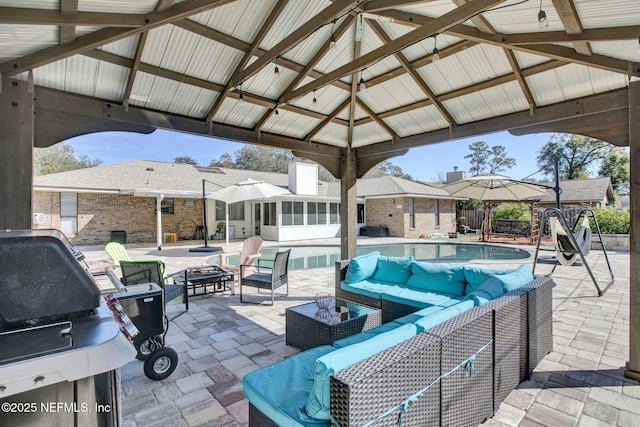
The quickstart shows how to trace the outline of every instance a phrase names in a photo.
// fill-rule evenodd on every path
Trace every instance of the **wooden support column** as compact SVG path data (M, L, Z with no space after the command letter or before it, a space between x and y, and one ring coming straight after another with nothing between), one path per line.
M4 78L0 78L1 83L0 104L0 170L2 174L0 181L0 230L9 229L30 229L32 225L33 142L34 134L34 107L32 88L27 82Z
M630 155L630 218L631 222L630 233L630 278L629 317L630 321L629 328L629 360L625 376L640 381L640 168L640 80L629 84L629 133Z
M340 210L341 232L341 259L349 259L356 256L357 244L356 228L357 214L356 187L356 161L354 149L348 147L342 150L341 167L340 175L341 183L341 199Z

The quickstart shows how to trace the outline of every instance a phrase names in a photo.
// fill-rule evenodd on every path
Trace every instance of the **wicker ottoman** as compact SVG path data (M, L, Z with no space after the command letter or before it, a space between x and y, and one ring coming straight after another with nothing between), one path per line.
M329 305L328 309L322 309L314 302L293 307L286 309L286 344L296 346L303 350L323 345L331 345L336 341L354 335L358 333L381 325L381 310L340 299L333 298Z

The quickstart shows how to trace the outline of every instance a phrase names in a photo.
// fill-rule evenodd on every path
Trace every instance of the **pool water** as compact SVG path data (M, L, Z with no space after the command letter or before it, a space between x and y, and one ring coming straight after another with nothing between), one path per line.
M529 252L520 248L482 244L447 243L430 242L424 243L392 244L357 246L358 255L377 251L386 256L412 256L418 260L462 261L467 260L507 260L526 259L531 256ZM291 254L289 260L289 270L312 268L319 268L333 266L340 258L340 247L333 245L316 245L314 246L284 246L264 248L260 251L263 265L269 265L267 260L273 260L276 252L291 249ZM239 256L228 258L231 264L239 264Z

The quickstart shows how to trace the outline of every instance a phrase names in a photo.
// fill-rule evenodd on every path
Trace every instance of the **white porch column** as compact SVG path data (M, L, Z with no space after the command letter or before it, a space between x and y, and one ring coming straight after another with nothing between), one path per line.
M156 201L157 229L157 245L159 250L163 249L162 248L162 220L161 203L164 198L164 194L159 194L157 197Z

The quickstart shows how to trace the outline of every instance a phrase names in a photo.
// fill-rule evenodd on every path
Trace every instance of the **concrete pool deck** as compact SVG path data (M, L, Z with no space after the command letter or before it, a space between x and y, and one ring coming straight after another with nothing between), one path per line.
M190 298L190 311L171 322L167 343L179 353L180 365L169 378L159 382L149 380L143 375L142 362L134 361L121 368L123 426L244 426L248 424L248 405L242 394L241 380L244 374L298 352L297 348L284 345L285 308L311 301L318 292L333 292L333 267L316 269L294 270L289 273L290 292L288 297L276 297L275 305L240 304L238 295L219 294ZM608 252L617 280L604 296L599 298L585 268L581 266L559 266L554 273L554 351L544 358L529 381L523 383L507 397L493 417L483 424L490 426L640 426L640 384L624 377L623 372L628 357L629 295L629 252ZM186 267L202 265L211 262L212 253L187 252L189 248L203 245L168 244L160 251L153 245L130 244L127 249L132 259L153 256L163 256L169 273ZM608 282L609 275L602 251L592 251L588 259L596 277L603 284ZM89 262L99 264L108 259L100 246L81 247ZM368 238L360 244L425 242L424 239ZM533 258L526 260L504 261L483 261L479 263L505 267L533 262ZM307 241L309 245L323 244L339 244L338 238ZM541 264L536 269L536 274L547 274L552 265ZM257 296L251 288L248 296L268 302L267 293ZM234 240L227 251L239 250L243 242ZM224 246L224 242L212 241L209 246ZM265 242L265 247L282 245L275 242ZM536 248L517 245L532 252Z

